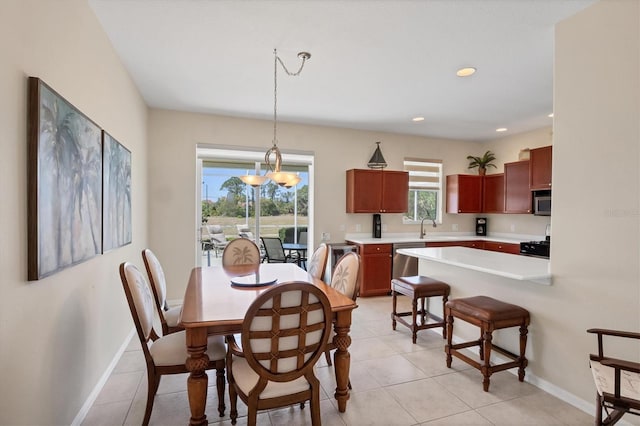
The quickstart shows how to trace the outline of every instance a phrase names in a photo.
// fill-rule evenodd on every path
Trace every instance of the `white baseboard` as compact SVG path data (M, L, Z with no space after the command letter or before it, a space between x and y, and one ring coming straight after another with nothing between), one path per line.
M130 332L125 340L96 384L78 413L75 417L70 426L78 426L82 423L99 394L106 383L129 344L132 338L136 333L135 327Z
M590 403L563 389L547 381L536 376L528 371L526 371L525 378L524 380L532 385L573 406L588 414L594 416L596 407L594 403ZM496 352L492 352L491 358L499 363L507 362L511 360ZM454 344L462 343L464 340L454 335L452 340ZM517 377L517 369L506 370ZM594 401L595 399L595 384L594 386Z

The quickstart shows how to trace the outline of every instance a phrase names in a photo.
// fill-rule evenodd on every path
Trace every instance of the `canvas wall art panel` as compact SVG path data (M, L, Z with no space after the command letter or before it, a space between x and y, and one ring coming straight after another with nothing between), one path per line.
M132 239L131 192L131 152L105 131L103 130L103 248L103 252L131 243Z
M28 116L28 280L37 280L89 259L101 253L102 247L102 157L101 128L40 79L29 77Z

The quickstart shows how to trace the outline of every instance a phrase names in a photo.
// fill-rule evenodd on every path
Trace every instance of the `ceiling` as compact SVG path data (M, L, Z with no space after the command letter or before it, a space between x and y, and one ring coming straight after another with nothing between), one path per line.
M593 0L287 0L88 0L117 52L149 107L273 120L274 47L290 71L298 70L300 50L312 54L299 77L290 77L278 69L278 121L284 121L445 138L482 141L551 125L554 24L593 4ZM457 78L456 69L467 66L478 68L473 77ZM498 127L507 127L506 133L495 133ZM415 116L425 117L424 121L412 122Z

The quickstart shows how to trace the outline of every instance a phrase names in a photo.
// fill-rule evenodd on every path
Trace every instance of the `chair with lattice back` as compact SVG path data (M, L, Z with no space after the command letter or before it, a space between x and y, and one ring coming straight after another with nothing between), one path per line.
M248 407L248 425L256 425L257 411L310 401L312 425L320 425L320 386L314 370L315 364L325 349L332 321L331 307L328 298L317 286L304 282L289 282L273 286L256 298L245 315L241 336L242 350L238 347L233 336L228 336L227 367L231 408L230 414L233 425L237 419L237 401L238 395Z
M596 387L596 413L595 417L596 425L612 425L619 421L624 414L640 415L640 362L612 358L604 355L603 336L627 339L640 340L640 333L594 328L586 331L597 335L598 343L598 354L590 354L590 364ZM603 410L607 416L603 419ZM637 342L635 342L635 346L637 350Z

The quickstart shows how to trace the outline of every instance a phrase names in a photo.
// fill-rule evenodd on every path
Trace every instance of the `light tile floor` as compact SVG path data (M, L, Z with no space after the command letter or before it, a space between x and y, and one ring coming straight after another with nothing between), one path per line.
M452 368L446 368L443 339L439 329L419 331L417 344L412 344L410 330L400 325L393 332L390 319L391 296L371 298L359 298L353 316L350 377L353 388L345 413L339 413L334 397L335 379L333 368L328 366L322 356L316 372L322 384L321 413L323 425L590 425L594 423L593 417L527 383L520 383L514 375L504 372L492 375L490 393L483 392L481 374L454 357ZM143 417L146 398L146 376L143 355L136 335L132 341L84 421L83 425L139 425ZM186 388L186 375L163 376L155 401L150 425L187 425L190 416ZM311 425L308 407L303 410L296 406L259 413L258 425ZM210 425L229 425L227 393L227 411L224 418L217 417L217 391L211 385L208 393L207 412ZM240 399L238 425L246 425L246 408ZM404 297L399 297L399 307L409 310L410 302ZM215 384L215 375L210 375L209 385Z

